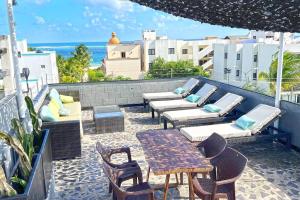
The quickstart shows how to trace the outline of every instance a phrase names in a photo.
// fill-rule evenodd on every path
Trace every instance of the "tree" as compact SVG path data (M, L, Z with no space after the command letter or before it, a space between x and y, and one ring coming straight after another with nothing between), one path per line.
M282 85L282 90L285 91L292 91L295 86L299 85L300 81L300 55L289 52L285 52L283 58L283 64ZM277 60L278 55L277 55L275 61L274 59L271 65L268 73L262 71L259 75L259 80L264 80L269 82L270 92L275 95L276 89L277 72L278 64L278 58Z
M194 76L201 75L199 76L209 77L210 73L209 72L204 70L201 66L196 66L191 62L193 61L187 61L183 60L166 62L163 58L158 58L153 61L153 62L152 66L149 71L145 77L145 79L164 78L183 77L190 76Z
M66 83L73 83L82 81L83 77L89 66L91 57L88 48L84 45L81 44L75 48L75 51L71 53L73 56L67 59L66 59L60 55L57 55L57 64L59 73L60 81Z

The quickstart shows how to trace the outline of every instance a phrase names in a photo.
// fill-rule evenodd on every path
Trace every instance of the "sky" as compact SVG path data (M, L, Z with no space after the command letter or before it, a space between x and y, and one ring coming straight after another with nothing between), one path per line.
M227 35L243 35L248 33L248 30L231 28L206 24L191 20L177 17L158 11L124 0L18 0L18 5L14 7L17 35L18 40L25 39L30 43L76 42L107 42L111 36L111 32L116 32L121 41L126 41L141 40L142 30L156 30L159 35L166 35L172 39L199 39L208 36L215 36L224 37ZM0 0L0 35L4 35L8 34L8 28L6 4L6 0Z

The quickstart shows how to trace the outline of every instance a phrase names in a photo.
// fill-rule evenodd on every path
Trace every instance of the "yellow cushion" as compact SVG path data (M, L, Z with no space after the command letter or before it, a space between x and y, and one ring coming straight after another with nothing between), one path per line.
M73 103L74 101L73 97L72 96L60 95L60 98L63 103Z
M51 112L55 117L55 118L59 118L59 105L53 100L51 100L48 105L48 107Z
M73 115L77 116L81 116L81 106L80 102L76 102L72 103L64 104L64 107L70 111L70 115L68 116L75 116Z

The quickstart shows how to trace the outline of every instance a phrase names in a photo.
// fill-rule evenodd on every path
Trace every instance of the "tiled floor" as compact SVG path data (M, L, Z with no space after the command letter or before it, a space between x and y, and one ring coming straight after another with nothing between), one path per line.
M142 149L135 135L139 131L150 129L155 129L162 128L156 121L152 120L149 113L144 113L142 107L124 108L126 117L125 121L126 131L121 133L117 133L96 135L92 115L92 111L83 111L84 136L82 139L82 157L75 159L55 162L55 190L54 199L61 200L75 200L79 199L86 200L92 199L107 200L112 198L108 193L108 182L101 169L101 158L99 158L95 150L95 144L98 140L104 144L114 147L125 146L130 146L133 157L141 166L145 176L147 167ZM236 184L237 192L237 199L241 200L256 199L277 200L275 199L290 200L300 200L300 154L291 150L287 150L284 146L276 143L258 144L251 144L241 144L233 146L243 153L249 160L248 166L242 176ZM169 199L188 199L188 188L186 184L176 189L170 189ZM151 175L150 178L151 183L164 183L164 177ZM156 194L157 199L162 199L162 191L157 191ZM121 161L123 156L114 159Z

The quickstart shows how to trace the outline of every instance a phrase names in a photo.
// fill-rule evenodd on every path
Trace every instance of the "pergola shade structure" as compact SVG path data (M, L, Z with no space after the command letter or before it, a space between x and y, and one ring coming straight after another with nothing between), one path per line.
M130 0L133 2L177 16L191 19L205 23L216 25L221 25L230 27L243 28L253 30L259 30L279 32L300 32L300 0Z

